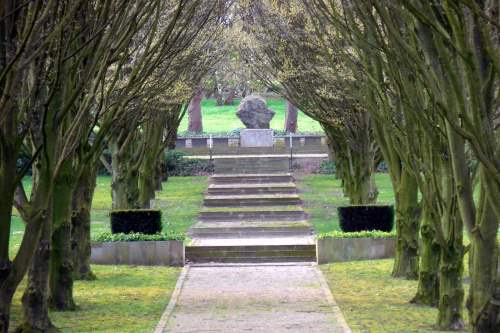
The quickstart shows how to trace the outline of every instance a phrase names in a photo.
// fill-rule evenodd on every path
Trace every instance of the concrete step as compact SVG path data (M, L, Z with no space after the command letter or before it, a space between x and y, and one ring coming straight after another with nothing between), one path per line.
M310 245L303 244L299 245L262 245L222 246L187 246L185 254L187 262L198 263L216 262L223 263L246 263L253 262L257 263L268 262L311 262L316 261L316 249L315 245Z
M204 199L204 205L208 207L227 207L250 206L273 206L284 205L288 206L293 205L300 205L303 203L297 194L267 194L265 195L257 194L251 195L207 195Z
M261 207L257 209L255 207L251 207L252 209L219 210L215 209L206 209L200 212L198 216L198 221L217 222L248 221L301 221L307 219L307 214L299 207L295 207L295 209L286 209L287 207L283 206L283 209L280 210L281 207ZM248 206L243 208L249 208Z
M258 174L252 173L254 174L214 174L209 180L211 184L258 184L281 183L289 183L294 181L293 176L289 173L262 173Z
M307 236L313 234L313 227L306 221L255 221L251 222L247 221L237 221L233 222L199 222L190 228L188 234L193 238L199 238L208 237L217 238L272 237L278 237L282 236L286 237L295 236Z
M256 194L292 194L297 192L296 185L291 182L286 183L272 183L250 184L210 184L207 191L207 194L212 195L233 195Z
M226 158L220 157L214 158L214 169L216 173L264 173L262 172L273 173L288 172L290 164L288 156L284 155L279 157L245 157L241 156L237 159L233 158Z

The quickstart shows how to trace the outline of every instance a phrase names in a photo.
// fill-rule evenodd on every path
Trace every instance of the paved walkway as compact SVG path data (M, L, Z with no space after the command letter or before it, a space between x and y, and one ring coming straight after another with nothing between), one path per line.
M186 267L178 285L182 285L179 293L175 293L155 332L192 333L218 332L227 333L245 332L288 333L351 333L333 299L321 273L315 264L270 264L250 265L230 265Z

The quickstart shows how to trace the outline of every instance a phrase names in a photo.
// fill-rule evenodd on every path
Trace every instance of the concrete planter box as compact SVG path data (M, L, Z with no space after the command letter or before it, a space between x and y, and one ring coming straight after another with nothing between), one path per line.
M171 240L173 241L142 241L93 243L91 247L91 264L117 265L133 265L156 266L184 266L184 246L182 241Z
M367 260L391 258L395 256L395 248L396 242L395 238L325 238L317 240L317 258L318 264L321 264L335 262L342 262L358 260Z

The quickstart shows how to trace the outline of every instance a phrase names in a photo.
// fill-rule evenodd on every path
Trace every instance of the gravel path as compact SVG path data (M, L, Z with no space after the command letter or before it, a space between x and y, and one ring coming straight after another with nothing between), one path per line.
M333 333L351 333L338 308L335 304L320 272L315 265L233 265L189 267L182 288L172 313L168 315L167 329L159 332L191 333L218 332L255 332L278 333L282 332Z

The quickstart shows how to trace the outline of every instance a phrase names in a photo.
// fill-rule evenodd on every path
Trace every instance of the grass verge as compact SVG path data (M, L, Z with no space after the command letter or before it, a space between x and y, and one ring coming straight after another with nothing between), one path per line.
M79 309L73 312L51 312L50 316L55 326L59 328L62 332L75 333L91 332L96 333L136 333L151 332L157 324L174 288L181 269L168 267L147 267L107 266L95 265L91 267L99 279L92 281L75 281L74 296ZM20 324L22 310L20 305L23 287L16 293L12 309L12 329Z
M330 287L333 295L348 323L354 333L435 333L443 331L436 330L435 325L437 318L437 308L413 305L408 302L415 295L417 288L417 281L411 281L400 279L395 279L390 276L393 263L392 259L387 260L357 261L345 263L337 263L320 266Z

